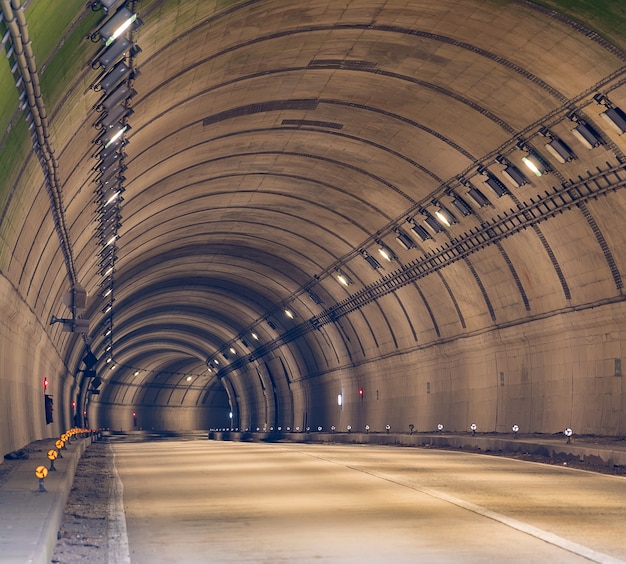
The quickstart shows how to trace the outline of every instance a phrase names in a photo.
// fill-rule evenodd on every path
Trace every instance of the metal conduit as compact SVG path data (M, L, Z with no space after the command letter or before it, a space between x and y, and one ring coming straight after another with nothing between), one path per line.
M620 164L597 172L579 180L567 182L537 198L526 204L485 222L481 227L475 228L435 250L405 265L396 271L323 311L254 350L250 354L236 358L232 363L218 370L217 377L221 379L229 374L325 325L332 323L376 300L433 273L486 247L493 245L518 232L543 222L574 207L581 207L587 202L626 186L626 168ZM618 273L614 273L617 287L621 290L621 280Z
M65 220L61 186L58 175L58 163L54 155L54 150L50 141L50 133L46 109L42 98L38 75L27 25L24 13L24 9L19 0L0 0L0 5L10 36L20 78L23 83L27 101L27 109L33 121L35 138L33 139L34 149L43 171L46 187L50 200L50 207L72 288L78 286L72 246ZM20 79L16 85L20 87Z

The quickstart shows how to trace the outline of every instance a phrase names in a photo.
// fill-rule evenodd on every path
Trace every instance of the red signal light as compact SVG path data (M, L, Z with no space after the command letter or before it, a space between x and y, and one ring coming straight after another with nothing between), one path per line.
M363 396L364 392L363 388L360 388L359 391L359 395L362 396Z
M48 387L48 381L47 377L44 377L43 382L44 391L46 391Z

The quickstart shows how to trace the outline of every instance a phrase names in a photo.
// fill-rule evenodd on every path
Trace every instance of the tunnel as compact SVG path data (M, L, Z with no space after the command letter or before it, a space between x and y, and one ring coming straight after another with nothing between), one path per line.
M4 454L75 425L92 429L168 432L226 430L251 433L366 430L372 433L455 432L508 433L514 424L524 433L551 434L570 428L579 435L624 436L626 425L622 364L626 309L624 300L626 143L626 8L622 2L567 2L563 0L305 0L126 0L1 0L0 117L0 447Z

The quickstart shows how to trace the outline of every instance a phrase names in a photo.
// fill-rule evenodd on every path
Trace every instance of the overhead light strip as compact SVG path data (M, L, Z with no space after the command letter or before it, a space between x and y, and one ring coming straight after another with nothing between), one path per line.
M124 200L121 195L125 190L123 173L126 169L124 148L128 142L126 135L131 129L127 119L134 113L129 102L136 93L131 85L135 77L135 57L140 51L134 40L132 31L142 24L134 9L136 1L122 2L111 0L98 0L90 4L93 9L103 8L106 15L105 23L90 36L92 40L101 42L101 48L95 55L91 67L101 71L91 87L95 91L104 93L94 108L100 115L93 125L99 134L94 141L103 147L93 155L99 162L93 169L100 173L95 179L97 238L102 250L97 254L100 258L98 273L102 276L100 297L107 300L101 312L107 316L108 329L104 335L108 363L112 362L114 337L113 326L115 294L114 290L117 261L117 243L122 225L121 205Z

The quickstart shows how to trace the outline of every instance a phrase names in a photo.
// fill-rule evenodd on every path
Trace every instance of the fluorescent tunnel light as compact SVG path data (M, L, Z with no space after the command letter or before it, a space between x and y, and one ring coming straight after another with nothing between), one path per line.
M414 242L410 237L410 236L403 231L399 229L395 231L396 239L401 246L406 250L410 250L416 246Z
M382 266L375 257L371 255L366 251L361 251L361 253L365 261L369 264L372 269L376 270L382 268Z
M378 248L378 252L382 257L385 260L389 262L397 258L397 257L393 251L386 246L381 242L377 241Z
M110 45L128 29L137 19L137 14L124 7L119 10L100 28L98 32L107 47Z
M349 286L353 284L353 282L351 278L346 274L344 272L338 271L336 275L337 280L344 286Z
M602 118L608 123L610 127L620 135L626 133L626 115L621 109L617 107L612 107L614 108L609 108L601 114Z
M587 124L579 123L571 132L576 139L587 148L590 149L597 147L602 143L597 133L589 126Z
M512 165L507 165L501 173L508 182L515 187L520 187L526 184L528 184L528 180L518 168Z
M549 141L545 146L546 150L558 161L563 164L572 160L576 157L571 150L564 142L559 139L554 138Z

